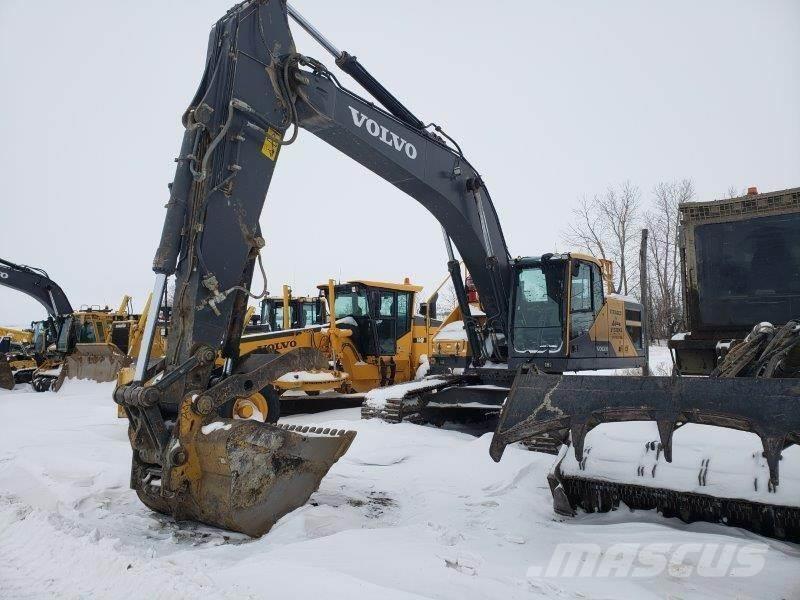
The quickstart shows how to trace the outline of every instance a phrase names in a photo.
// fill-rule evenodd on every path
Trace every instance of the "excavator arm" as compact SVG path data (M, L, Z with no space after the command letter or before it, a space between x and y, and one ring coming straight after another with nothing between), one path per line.
M211 30L204 73L199 88L183 118L185 130L160 241L153 266L157 278L133 381L118 387L113 397L127 411L134 454L131 485L148 506L179 518L191 518L256 535L265 532L279 516L303 503L353 438L353 432L293 433L268 425L231 419L230 404L249 397L285 372L326 367L323 355L310 349L281 355L255 354L238 357L248 297L262 297L249 291L257 264L263 276L259 253L264 244L258 221L282 147L292 143L300 128L310 131L417 200L443 225L451 262L456 265L449 242L455 243L481 294L491 333L505 334L510 274L509 253L486 186L456 145L429 131L349 54L336 51L337 61L384 104L388 111L342 88L324 64L296 52L289 26L289 8L284 0L248 0L232 8ZM167 353L158 378L148 363L159 308L169 276L175 279ZM470 333L475 358L483 353L473 322ZM222 373L215 366L218 355L226 360ZM305 28L309 27L295 11L290 12Z
M49 278L48 274L43 270L13 263L0 258L0 285L19 291L35 299L45 308L49 315L55 318L73 313L72 307L61 287L55 282Z

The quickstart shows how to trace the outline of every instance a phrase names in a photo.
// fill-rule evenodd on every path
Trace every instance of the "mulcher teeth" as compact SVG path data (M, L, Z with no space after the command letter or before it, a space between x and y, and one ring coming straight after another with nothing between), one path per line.
M666 461L672 461L672 436L676 428L686 423L713 425L756 433L761 440L770 475L770 483L773 488L780 482L778 466L783 448L800 440L800 379L736 378L570 376L548 375L537 373L519 373L502 410L490 449L491 458L499 462L506 445L538 435L566 429L570 431L576 459L582 460L585 436L600 423L631 421L656 421Z

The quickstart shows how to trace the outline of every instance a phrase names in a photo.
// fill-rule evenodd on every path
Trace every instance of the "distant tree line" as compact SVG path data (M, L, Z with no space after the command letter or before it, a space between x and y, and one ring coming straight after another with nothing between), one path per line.
M691 179L657 183L644 199L640 188L629 181L610 187L602 193L580 199L572 214L573 218L561 234L570 250L584 251L594 256L611 260L614 266L614 292L632 296L644 303L651 339L666 339L681 328L683 320L679 249L679 204L694 199L695 193ZM640 257L641 230L646 228L649 233L647 248L646 298L642 298L640 287Z

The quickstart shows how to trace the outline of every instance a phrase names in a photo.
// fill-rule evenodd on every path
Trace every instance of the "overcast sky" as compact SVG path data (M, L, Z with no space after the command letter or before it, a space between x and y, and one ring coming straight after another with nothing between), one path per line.
M690 177L701 201L724 197L729 186L757 185L762 192L800 185L800 8L799 0L630 2L513 2L405 0L401 2L294 0L294 5L341 49L350 51L425 122L435 121L456 138L491 190L513 256L566 249L559 238L578 199L628 179L641 187L645 200L658 181ZM124 292L134 295L138 309L152 285L151 265L182 133L179 119L201 77L209 28L231 5L227 0L48 1L0 0L0 172L3 181L0 257L47 269L75 305L117 303ZM411 199L304 131L298 142L282 152L261 222L267 245L265 256L271 291L278 293L284 281L303 294L328 278L400 279L405 276L427 286L444 277L446 259L438 223ZM45 317L38 303L0 287L0 324L22 324ZM295 26L297 49L334 67L332 58Z

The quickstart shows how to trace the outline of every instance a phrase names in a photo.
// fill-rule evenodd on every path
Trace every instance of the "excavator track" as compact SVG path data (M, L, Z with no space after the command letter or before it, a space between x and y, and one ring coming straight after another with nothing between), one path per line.
M395 424L405 421L419 424L427 422L420 411L424 408L426 401L425 396L462 384L465 378L458 376L447 377L442 376L424 380L416 381L397 385L390 388L378 388L374 393L368 393L362 405L361 412L362 419L379 419L385 422ZM393 394L387 398L383 398L388 393Z
M571 505L567 511L563 505L556 507L556 511L567 516L574 516L578 508L588 513L605 512L618 509L621 503L633 510L656 510L665 517L675 517L687 523L703 521L744 528L765 536L800 543L800 508L796 507L775 505L736 499L650 487L626 483L622 484L572 476L560 476L557 481Z
M386 400L385 405L381 408L372 407L364 403L361 408L361 419L379 419L385 422L394 424L402 422L403 418L403 398L391 398Z

